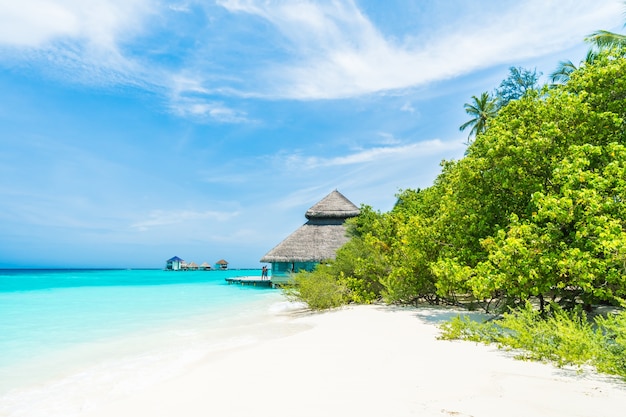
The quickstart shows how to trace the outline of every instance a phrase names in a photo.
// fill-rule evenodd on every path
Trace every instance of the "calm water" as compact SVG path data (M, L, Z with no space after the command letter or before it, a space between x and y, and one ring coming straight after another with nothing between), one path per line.
M36 415L20 404L21 399L34 400L18 390L32 389L33 385L48 391L43 397L55 395L53 382L68 384L68 378L89 378L90 383L99 378L121 379L124 375L113 375L124 367L129 375L153 363L167 361L173 367L182 367L212 349L246 343L246 331L233 331L233 327L245 327L252 317L265 314L270 306L283 300L278 290L226 284L225 278L234 276L261 275L261 270L201 271L176 272L157 270L0 270L0 415ZM121 388L108 386L108 390Z

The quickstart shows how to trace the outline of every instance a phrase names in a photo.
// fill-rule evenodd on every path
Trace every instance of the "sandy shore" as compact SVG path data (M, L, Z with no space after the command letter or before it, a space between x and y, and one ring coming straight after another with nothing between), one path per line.
M476 417L581 416L598 417L623 416L626 402L626 384L591 372L579 373L543 364L517 361L509 354L492 347L466 342L436 340L438 330L435 324L450 315L446 311L427 309L399 309L375 306L359 306L322 314L298 314L284 323L298 329L295 333L261 341L255 345L212 356L184 374L85 414L91 417L149 416L153 417L260 416L316 416L472 416Z

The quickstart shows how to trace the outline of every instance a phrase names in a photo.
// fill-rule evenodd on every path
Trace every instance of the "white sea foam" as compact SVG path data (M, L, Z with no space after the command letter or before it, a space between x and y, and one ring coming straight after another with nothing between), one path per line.
M306 303L301 302L289 301L283 301L279 302L274 302L269 308L270 313L285 313L302 310L306 309L307 307Z

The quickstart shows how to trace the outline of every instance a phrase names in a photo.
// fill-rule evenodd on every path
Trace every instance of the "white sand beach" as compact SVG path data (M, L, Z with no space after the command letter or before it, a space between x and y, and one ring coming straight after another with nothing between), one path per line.
M83 414L92 417L149 416L153 417L240 416L422 416L525 417L529 416L598 417L623 416L626 402L626 383L588 371L582 373L545 364L519 361L494 347L465 342L436 340L438 329L435 324L451 314L443 309L402 309L378 306L357 306L320 314L294 314L284 322L284 326L293 326L293 332L260 341L253 345L213 355L185 373Z

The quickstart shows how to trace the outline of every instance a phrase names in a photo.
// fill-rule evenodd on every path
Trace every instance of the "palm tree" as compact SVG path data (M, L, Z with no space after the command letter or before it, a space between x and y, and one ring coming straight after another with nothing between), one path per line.
M626 35L620 34L615 33L603 30L599 30L587 36L584 40L595 46L599 50L610 49L616 47L626 47Z
M566 61L560 61L558 66L556 70L552 73L550 75L554 87L557 84L565 84L569 81L571 74L579 68L585 65L592 65L597 57L597 53L594 48L589 49L585 58L583 61L581 61L578 67L568 60Z
M472 136L476 137L476 136L485 132L487 128L488 121L496 116L498 109L497 100L492 98L488 92L483 92L480 97L472 96L473 103L464 103L464 108L467 114L473 117L472 119L461 125L459 129L463 131L469 127L471 127L468 138L468 144Z
M585 60L580 63L579 67L585 65L591 65L597 57L599 52L615 48L623 48L622 50L626 51L626 35L619 34L604 30L599 30L587 36L584 40L592 45L587 54ZM572 73L578 69L570 60L560 62L557 68L550 76L555 87L558 84L566 84L569 80ZM623 3L626 5L626 1Z
M551 79L553 84L564 84L568 82L571 74L578 69L570 60L565 61L560 61L558 65L556 70L549 75Z
M599 30L585 37L585 41L592 44L596 48L600 51L608 49L617 48L622 48L626 47L626 35L614 33L609 31L603 30ZM624 3L626 6L626 1Z

